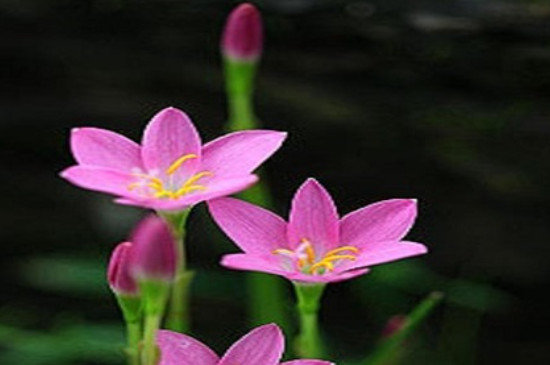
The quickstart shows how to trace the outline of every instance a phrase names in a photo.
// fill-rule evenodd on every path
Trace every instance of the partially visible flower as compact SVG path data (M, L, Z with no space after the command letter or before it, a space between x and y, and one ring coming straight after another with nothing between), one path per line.
M252 61L257 59L261 56L263 40L262 23L260 14L256 7L249 3L244 3L235 8L228 17L222 36L221 47L222 54L230 59L240 61Z
M132 242L123 242L116 246L111 255L110 262L109 261L107 276L109 285L111 289L115 294L125 296L138 296L138 289L137 284L130 272L130 266L131 254L133 246Z
M370 266L427 253L427 248L422 244L402 240L412 226L416 215L416 199L395 199L383 201L364 207L339 218L334 202L326 190L314 179L308 179L298 190L293 199L288 223L278 216L264 209L246 202L230 198L221 198L210 201L208 205L213 218L225 233L243 250L244 254L234 254L223 256L222 265L230 268L265 272L283 276L295 282L325 283L339 281L365 274Z
M386 338L390 337L403 329L403 327L407 324L408 320L407 316L399 314L400 315L395 315L390 318L386 323L385 326L382 331L381 336L382 338Z
M194 338L178 333L165 330L160 330L157 335L157 343L160 349L160 361L158 365L270 365L335 365L330 362L319 360L297 360L279 363L284 350L284 337L279 328L274 323L255 328L235 343L230 348L220 359L214 351Z
M131 258L131 274L137 281L148 280L168 282L173 280L176 270L177 259L176 246L173 235L170 229L163 219L154 214L150 214L137 225L131 236L131 241L135 244Z
M266 130L253 130L230 133L202 146L200 138L193 124L186 114L176 108L166 108L155 115L145 129L141 146L121 135L107 130L87 127L73 129L71 137L71 150L78 164L62 171L61 176L76 185L88 189L112 194L118 197L117 203L139 206L160 210L181 210L208 199L229 195L245 189L257 181L257 176L251 173L255 169L278 149L286 137L286 133Z

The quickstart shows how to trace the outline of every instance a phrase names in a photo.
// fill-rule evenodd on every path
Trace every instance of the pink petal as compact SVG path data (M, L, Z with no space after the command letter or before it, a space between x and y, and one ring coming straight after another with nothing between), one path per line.
M333 283L348 280L365 274L370 271L367 269L355 269L349 270L344 271L340 271L328 273L321 275L310 275L302 273L296 272L292 273L288 273L284 276L288 279L295 282L314 283Z
M165 170L181 157L188 154L193 154L199 157L194 159L188 160L182 168L190 174L194 172L200 163L201 147L201 142L200 137L194 126L188 116L180 110L175 108L166 108L155 115L145 129L142 142L142 156L145 167L149 170L157 169L161 171Z
M157 210L172 211L184 209L204 201L229 195L244 190L259 180L256 175L249 175L233 178L229 178L212 183L207 186L207 190L202 192L195 192L176 200L170 199L157 199L159 198L144 199L135 196L128 199L116 199L115 202L125 205L143 207Z
M133 141L119 134L107 130L95 128L74 128L71 134L71 146L72 152L77 162L82 165L87 165L110 168L118 170L130 172L133 168L142 168L142 164L139 145Z
M404 237L412 226L414 222L417 212L416 200L410 199L393 199L375 203L350 213L343 217L340 223L340 238L343 245L349 245L356 246L360 248L371 242L384 241L398 241Z
M80 187L92 190L130 198L134 195L128 190L128 186L136 179L129 174L124 173L117 170L99 167L85 166L73 166L61 171L60 176L71 182L71 183Z
M213 172L215 180L231 176L248 175L268 158L279 148L286 137L287 133L263 130L249 130L228 134L206 144L203 149L202 165L201 169Z
M230 198L218 198L220 199L210 200L208 204L211 215L218 225L241 249L247 253L258 254L269 253L277 248L286 247L286 223L283 219L267 210L241 200Z
M303 359L301 360L295 360L282 363L279 365L335 365L334 363L326 361L319 360L315 360Z
M280 329L275 324L269 324L256 328L244 336L234 344L231 347L222 358L218 365L278 365L284 349L284 338Z
M221 265L232 269L241 270L263 272L287 277L286 276L291 273L283 269L280 263L280 258L273 255L263 255L241 254L231 254L222 256Z
M341 266L347 270L352 269L371 266L402 259L427 253L427 247L420 243L405 241L385 241L383 242L372 242L367 244L362 247L362 251L357 258L358 259Z
M295 247L299 244L302 239L308 239L317 251L324 249L327 250L334 248L338 243L338 214L334 203L330 195L317 180L310 178L297 191L293 199L290 214L288 229L289 244Z
M161 353L159 365L217 365L219 358L210 348L198 341L188 336L178 333L166 330L158 330L156 341L160 349Z

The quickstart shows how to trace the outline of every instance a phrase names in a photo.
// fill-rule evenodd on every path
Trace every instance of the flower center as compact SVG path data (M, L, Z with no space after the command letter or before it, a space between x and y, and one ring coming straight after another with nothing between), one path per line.
M283 249L277 249L271 252L277 255L281 255L288 258L293 262L297 269L303 273L310 274L322 274L333 271L336 264L342 260L349 260L354 261L359 251L359 249L353 246L342 246L327 252L321 256L317 255L313 246L307 238L302 238L301 243L295 250Z
M192 192L206 190L206 186L196 183L202 178L214 175L209 171L203 171L195 174L182 181L176 178L175 174L182 166L187 161L198 157L194 154L186 154L175 160L163 173L168 177L164 180L158 177L158 172L154 171L147 173L135 172L131 174L139 180L128 185L128 190L137 192L142 195L162 199L172 199L176 200L185 195Z

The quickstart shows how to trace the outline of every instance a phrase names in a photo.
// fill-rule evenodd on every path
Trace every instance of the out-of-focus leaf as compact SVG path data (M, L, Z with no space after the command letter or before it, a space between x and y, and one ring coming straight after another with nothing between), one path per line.
M105 277L105 264L99 260L55 256L53 257L43 257L27 259L20 266L20 274L27 283L32 286L43 290L68 294L80 297L84 295L97 297L97 295L107 295L109 292Z
M103 364L109 364L122 363L123 359L122 349L123 345L123 330L120 326L96 324L85 324L79 323L60 328L52 333L47 333L0 325L0 345L5 349L0 355L0 364L50 365L66 365L86 362L95 362Z

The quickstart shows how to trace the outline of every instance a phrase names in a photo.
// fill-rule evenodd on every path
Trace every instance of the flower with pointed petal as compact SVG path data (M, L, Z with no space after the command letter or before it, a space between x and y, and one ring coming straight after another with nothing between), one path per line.
M193 338L182 334L160 329L157 335L157 343L160 349L160 361L158 365L271 365L335 365L330 362L319 360L297 360L279 363L284 350L284 338L280 329L275 324L268 324L254 329L239 340L220 358L210 348Z
M166 108L155 115L145 129L141 146L121 135L110 131L96 128L77 128L72 131L71 140L71 150L78 164L62 171L61 176L76 185L88 189L108 193L119 197L116 202L160 210L181 210L203 201L232 194L245 189L257 181L257 176L251 173L278 149L286 137L286 133L266 130L253 130L231 133L203 145L193 124L184 112L174 108Z
M231 198L222 198L213 200L208 203L211 214L218 225L245 253L239 254L231 254L223 257L222 265L235 269L257 271L280 275L297 282L323 283L339 281L365 274L370 266L397 260L426 253L428 249L422 244L402 240L412 226L416 215L416 199L395 199L377 202L350 213L340 219L331 196L315 179L308 179L298 190L293 199L288 223L278 216L264 209L246 202Z

